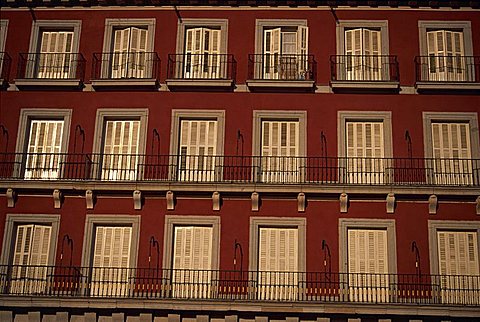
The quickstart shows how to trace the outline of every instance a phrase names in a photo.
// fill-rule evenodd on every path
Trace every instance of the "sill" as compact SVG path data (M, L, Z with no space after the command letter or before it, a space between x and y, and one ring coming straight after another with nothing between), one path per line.
M315 82L312 80L262 80L253 79L245 81L247 85L252 91L258 90L262 91L263 90L279 90L296 91L303 90L307 91L309 90L313 90L315 86Z
M169 89L183 91L190 90L194 91L199 90L205 90L218 89L229 90L233 89L234 83L233 79L167 79L166 83Z
M16 87L23 90L50 89L62 89L60 90L67 89L81 89L83 86L83 82L79 79L16 79L15 82Z
M418 92L451 92L455 94L463 92L470 93L475 93L480 94L480 83L452 82L435 82L422 81L414 83Z
M100 79L92 80L92 86L97 90L122 90L126 89L133 90L154 90L158 89L159 85L158 80L153 78L143 79L132 78L130 79Z
M349 80L335 81L331 80L330 85L334 92L346 92L353 93L351 92L364 93L369 93L382 92L380 93L389 92L398 92L400 88L400 85L398 81L359 81Z

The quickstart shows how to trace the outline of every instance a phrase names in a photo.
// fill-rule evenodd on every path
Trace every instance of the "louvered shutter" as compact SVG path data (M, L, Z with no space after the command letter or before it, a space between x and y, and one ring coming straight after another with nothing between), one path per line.
M441 30L427 31L427 53L429 57L429 80L434 81L462 81L466 79L465 68L462 56L464 56L463 32L457 31Z
M361 28L345 30L346 80L382 80L381 47L381 31L372 29Z
M106 120L105 124L103 156L102 178L112 180L132 180L136 179L138 159L138 149L140 138L140 120Z
M61 152L64 120L32 120L30 123L30 129L29 140L27 144L27 158L25 168L25 179L53 179L58 178L61 158L59 154Z
M299 26L297 30L297 53L300 57L299 56L298 66L299 64L298 70L300 79L310 79L310 75L311 71L308 64L308 27L304 26Z
M365 57L363 63L362 80L381 80L382 75L381 70L382 66L381 59L381 32L378 30L362 29L363 33L363 50Z
M187 29L186 33L185 66L185 78L201 78L202 68L201 64L202 58L202 53L204 46L204 28L190 28L192 29Z
M40 46L40 56L38 60L37 73L37 78L51 78L55 79L62 78L68 78L73 77L74 73L71 69L71 56L73 41L73 32L65 31L53 31L51 32L42 32L42 36Z
M470 130L468 123L450 123L432 122L431 126L432 132L432 146L433 152L435 177L436 183L443 184L471 184L473 180L471 153Z
M215 159L217 143L217 126L218 122L215 120L181 120L180 141L179 151L181 160L179 161L180 169L180 180L207 181L214 180Z
M264 30L264 39L263 46L264 44L263 67L263 79L278 79L279 75L279 61L281 45L281 28L276 28L274 29L268 29Z
M212 79L220 77L220 61L221 57L219 56L220 52L220 43L221 31L217 29L213 29L203 28L203 33L204 37L203 42L204 45L202 59L202 78Z
M123 78L127 77L128 63L128 56L131 32L131 28L124 28L115 30L114 35L113 47L112 68L112 78Z

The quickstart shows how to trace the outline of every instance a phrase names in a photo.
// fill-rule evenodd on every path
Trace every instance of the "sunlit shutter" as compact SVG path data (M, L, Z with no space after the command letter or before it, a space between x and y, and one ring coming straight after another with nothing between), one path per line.
M185 56L185 73L186 77L195 78L199 78L202 70L200 62L201 62L202 51L204 50L204 28L191 28L186 30Z
M432 123L431 127L432 127L433 154L434 158L444 158L467 159L471 158L470 135L469 123Z
M212 261L212 251L213 227L191 226L186 227L179 226L175 227L175 232L173 262L173 269L184 269L207 270L211 269Z
M440 275L479 275L478 250L478 239L476 232L464 232L442 231L437 231L438 245L439 269Z
M258 252L259 256L258 263L258 267L259 271L271 271L294 272L298 271L298 228L259 228L259 248Z
M278 70L279 58L281 47L281 28L276 28L274 29L268 29L264 30L264 39L263 44L264 48L263 63L263 71L264 69L263 77L267 79L274 79L278 78Z
M387 242L387 230L372 230L350 229L348 231L348 265L349 273L369 273L384 274L388 273Z
M72 52L73 40L73 32L69 31L56 31L48 32L44 31L41 35L40 50L40 56L38 62L37 70L38 72L37 77L42 78L68 78L70 75L70 53Z
M30 265L43 266L48 264L48 260L50 247L51 233L51 226L37 225L30 224L32 225L21 225L17 226L17 232L15 242L13 260L13 265Z
M147 40L147 30L134 27L131 27L131 38L129 51L130 53L128 60L128 77L142 78L146 76L146 62Z
M304 74L300 76L304 78L304 79L308 78L307 74L308 68L309 70L308 61L308 27L304 26L299 26L297 32L297 54L301 56L299 59L299 72Z
M384 143L383 122L346 122L346 127L347 131L346 135L347 143L347 157L367 157L384 158Z
M117 268L128 268L130 260L131 239L132 229L131 227L121 227L97 226L96 229L94 250L93 259L93 266L106 268L110 267Z
M298 156L299 150L299 121L262 121L262 156Z
M204 28L204 44L202 62L203 68L203 78L214 78L218 77L219 70L220 66L220 49L221 31L217 29L212 29Z

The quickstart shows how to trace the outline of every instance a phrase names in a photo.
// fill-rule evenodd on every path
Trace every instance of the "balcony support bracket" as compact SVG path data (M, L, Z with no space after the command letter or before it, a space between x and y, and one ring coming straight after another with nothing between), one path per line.
M95 196L93 191L91 190L86 190L85 194L86 202L86 209L94 209L95 200Z
M479 215L480 215L480 196L478 196L476 200L476 214Z
M175 208L175 197L173 192L172 191L168 191L166 192L167 210L174 210Z
M306 204L306 197L304 193L302 192L298 194L297 198L298 204L297 206L298 212L305 212Z
M6 192L7 203L7 207L10 208L11 208L15 207L16 197L16 193L14 189L10 188L8 188Z
M135 190L133 193L134 209L137 210L141 210L142 206L142 192L139 190Z
M395 197L394 193L390 193L387 195L386 202L386 210L388 214L393 214L395 211Z
M429 213L430 215L434 215L437 213L438 203L438 199L436 195L432 194L432 196L431 194L428 201L429 203Z
M258 193L257 192L253 192L251 196L252 206L252 211L256 211L255 212L259 211L260 201L260 197Z
M213 211L219 211L221 206L221 197L219 192L218 191L214 191L216 192L213 192L212 197L213 207Z
M345 193L341 193L339 200L340 202L340 212L343 213L347 213L348 211L348 195Z
M59 189L55 189L53 192L54 207L55 209L59 209L61 208L63 196L62 193Z

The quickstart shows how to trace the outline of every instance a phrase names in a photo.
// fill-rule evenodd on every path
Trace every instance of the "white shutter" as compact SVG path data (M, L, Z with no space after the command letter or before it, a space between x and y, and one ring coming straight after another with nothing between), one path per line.
M276 28L274 29L268 29L264 30L264 39L263 44L264 48L263 63L263 79L278 79L279 75L279 60L281 45L281 28Z
M202 64L201 64L204 47L204 28L190 28L192 29L187 29L186 34L185 63L185 78L201 78L202 72Z
M466 79L465 68L462 58L464 55L464 49L463 32L459 31L441 30L427 31L427 53L429 57L429 80L434 81L463 81Z
M25 179L53 179L58 178L61 158L59 154L61 152L64 120L32 120L30 123L30 129L29 140L27 144L27 158L25 168Z
M379 30L363 28L345 30L345 38L346 72L346 80L380 80L382 79L381 46L381 31Z
M134 27L131 27L131 38L129 51L128 64L128 73L127 77L132 78L142 78L146 77L148 72L146 64L147 38L147 31L148 30Z
M438 245L439 271L440 275L479 275L478 245L477 232L473 232L437 231Z
M209 181L214 180L215 159L217 143L217 128L218 122L215 120L181 120L180 140L179 153L181 157L180 164L180 180Z
M345 74L347 80L362 80L362 62L363 48L362 41L363 37L362 32L362 27L357 29L353 29L345 30L345 58L346 76Z
M212 79L220 77L219 73L220 71L220 43L221 31L217 29L212 29L204 28L204 42L203 40L204 46L202 58L202 78Z
M127 64L130 39L130 28L123 29L119 29L115 30L114 35L113 47L112 68L112 78L125 78L127 75Z
M61 78L68 78L73 76L73 70L70 70L71 60L70 62L73 43L73 32L67 31L54 31L50 32L42 32L40 47L40 55L37 68L38 72L36 77L41 78L52 78L56 79Z
M309 71L308 58L308 27L304 26L298 26L297 33L297 55L300 55L298 63L299 64L298 69L300 79L308 79L308 73L313 71Z
M132 180L136 179L138 159L138 148L140 140L140 120L107 120L105 124L103 156L102 179L119 180Z

